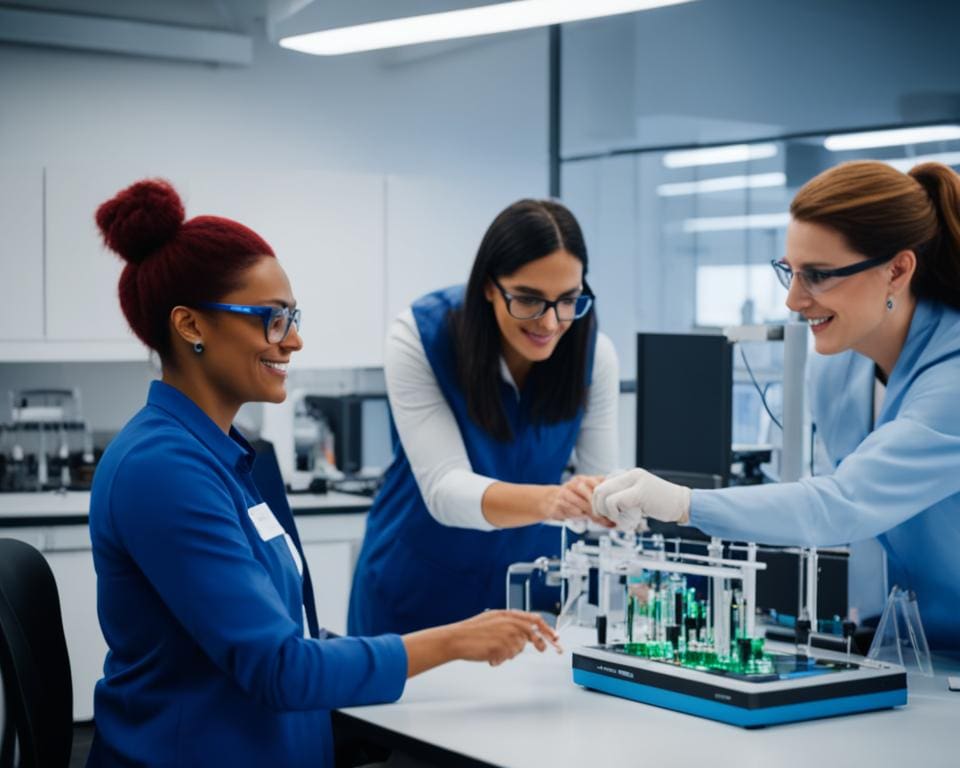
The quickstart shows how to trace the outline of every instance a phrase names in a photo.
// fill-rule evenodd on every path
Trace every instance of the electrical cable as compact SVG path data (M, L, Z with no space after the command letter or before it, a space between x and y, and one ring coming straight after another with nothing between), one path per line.
M809 467L810 476L816 476L815 467L815 454L816 428L816 422L811 423L810 448Z
M766 400L766 391L761 388L755 376L745 354L742 344L740 344L739 349L743 362L751 380L761 399L763 406L773 423L783 432L782 423L774 416Z

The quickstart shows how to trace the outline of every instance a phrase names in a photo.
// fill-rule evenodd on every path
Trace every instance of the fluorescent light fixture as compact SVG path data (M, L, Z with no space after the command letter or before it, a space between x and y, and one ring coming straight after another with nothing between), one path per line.
M279 45L289 49L316 55L337 55L431 42L500 33L647 10L658 7L682 4L693 0L547 0L516 0L453 11L413 16L326 30L282 38Z
M778 152L777 144L771 143L763 144L741 144L667 152L663 157L663 165L668 168L673 168L741 162L760 159L764 159L776 156Z
M903 172L907 172L915 166L927 162L938 162L950 166L955 166L960 165L960 151L955 151L915 156L900 159L886 160L881 161Z
M899 129L830 135L823 142L825 148L831 151L845 151L942 141L960 140L960 125L940 125Z
M677 182L661 184L657 188L657 196L666 197L701 194L759 188L780 187L786 186L786 175L780 171L771 173L720 177L687 182Z
M782 213L754 214L735 216L693 218L684 220L682 229L686 233L694 233L728 231L734 231L752 229L776 229L785 227L790 221L790 213L784 212Z

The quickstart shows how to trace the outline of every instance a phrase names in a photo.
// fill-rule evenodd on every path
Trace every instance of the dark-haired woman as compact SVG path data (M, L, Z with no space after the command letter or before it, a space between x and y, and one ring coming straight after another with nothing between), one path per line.
M786 305L809 321L818 353L811 363L811 411L818 433L835 468L834 473L789 483L708 491L683 489L639 469L606 480L594 496L597 512L617 521L640 513L657 519L691 523L710 535L775 544L814 546L837 545L878 537L887 554L890 584L916 592L931 648L960 650L960 406L960 176L946 166L928 162L904 174L883 163L862 161L842 164L819 175L800 189L792 203L784 260L773 264L789 292Z
M593 516L590 504L593 487L616 464L618 365L611 341L598 333L587 280L587 252L579 225L566 207L551 201L521 200L498 214L482 240L467 285L426 294L395 320L388 335L385 363L388 396L397 433L394 459L368 518L366 533L354 577L348 628L352 634L413 630L504 605L506 566L559 552L560 530L543 522L573 519L606 521ZM577 475L561 483L574 451Z
M268 244L249 228L228 219L204 216L184 222L184 211L176 192L166 182L145 180L123 191L99 208L96 219L108 246L128 261L120 280L120 303L133 331L161 357L162 380L152 382L146 405L107 447L94 479L90 517L101 626L110 649L95 694L96 735L88 766L333 766L330 708L394 700L401 695L406 678L452 659L486 660L494 665L514 656L530 641L540 650L556 636L538 617L520 612L492 612L466 621L405 636L304 638L302 559L291 514L269 508L252 480L253 449L230 424L243 402L284 400L287 363L302 346L298 310L288 279Z

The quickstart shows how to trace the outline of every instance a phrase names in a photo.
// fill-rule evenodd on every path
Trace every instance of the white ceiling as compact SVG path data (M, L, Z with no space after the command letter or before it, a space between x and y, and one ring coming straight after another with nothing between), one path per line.
M249 34L268 20L274 24L283 24L285 34L410 15L428 13L487 4L503 0L22 0L0 1L0 8L11 8L160 23Z
M268 0L17 0L13 2L0 2L0 6L25 10L44 11L119 19L154 22L191 27L238 32L249 32L254 24L265 18Z

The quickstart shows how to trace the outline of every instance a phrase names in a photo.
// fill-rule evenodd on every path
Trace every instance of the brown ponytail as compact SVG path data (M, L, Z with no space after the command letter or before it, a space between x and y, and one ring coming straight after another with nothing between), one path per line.
M933 299L960 309L960 176L947 166L937 163L924 163L905 174L884 163L873 161L851 161L834 167L818 175L799 190L791 205L791 214L795 219L819 224L840 232L853 250L870 258L890 257L902 250L913 250L917 257L917 267L910 288L917 298Z
M925 248L925 253L918 255L918 267L911 284L912 292L918 297L933 298L960 309L960 176L950 168L942 164L930 162L918 165L909 172L910 176L922 185L932 202L938 219L938 234Z

